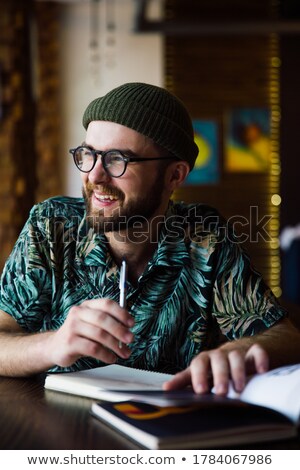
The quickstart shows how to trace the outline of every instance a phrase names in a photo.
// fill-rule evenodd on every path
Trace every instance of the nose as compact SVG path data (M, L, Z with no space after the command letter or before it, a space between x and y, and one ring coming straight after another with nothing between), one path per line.
M93 169L88 173L88 177L89 181L93 184L99 184L105 182L107 182L110 178L110 177L103 167L101 156L99 155L95 165Z

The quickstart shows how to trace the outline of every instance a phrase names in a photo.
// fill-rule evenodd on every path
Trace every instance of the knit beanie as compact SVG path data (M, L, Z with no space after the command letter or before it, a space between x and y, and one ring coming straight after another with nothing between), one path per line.
M123 125L136 131L150 138L157 144L168 151L180 160L186 160L192 170L198 153L198 148L194 141L194 134L191 119L183 103L176 97L165 89L153 85L142 83L126 83L112 90L105 95L94 100L88 105L84 113L83 120L83 124L86 130L89 123L97 120L114 122Z

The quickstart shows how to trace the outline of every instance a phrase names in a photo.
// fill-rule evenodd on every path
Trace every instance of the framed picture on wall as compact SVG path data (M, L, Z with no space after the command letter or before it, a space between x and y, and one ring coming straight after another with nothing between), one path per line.
M268 170L270 166L270 124L271 114L269 109L265 108L250 108L248 109L236 109L229 112L226 121L225 152L224 165L226 170L232 172L264 172Z
M195 137L195 141L199 149L199 151L193 171L190 173L185 181L186 186L187 185L216 184L219 180L219 153L218 130L218 125L215 121L205 120L194 120L193 125Z

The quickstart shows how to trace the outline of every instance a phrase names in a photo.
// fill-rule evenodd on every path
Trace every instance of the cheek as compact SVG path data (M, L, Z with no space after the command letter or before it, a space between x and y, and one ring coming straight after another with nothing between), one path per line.
M141 195L143 195L148 192L150 188L154 185L157 180L158 176L154 170L150 168L149 167L149 171L145 170L141 175L141 172L140 172L134 175L134 177L130 180L132 181L131 185L131 189L140 194Z
M80 172L80 174L81 180L83 185L85 186L88 180L88 173L86 173Z
M136 174L132 171L129 173L127 168L126 176L125 174L123 179L121 176L119 183L119 187L124 194L125 198L125 200L134 198L135 199L142 193L144 192L145 182L145 178L143 178L140 174Z
M148 186L145 181L138 180L134 180L130 186L124 190L125 198L125 200L132 201L137 201L143 198L148 194L149 190Z

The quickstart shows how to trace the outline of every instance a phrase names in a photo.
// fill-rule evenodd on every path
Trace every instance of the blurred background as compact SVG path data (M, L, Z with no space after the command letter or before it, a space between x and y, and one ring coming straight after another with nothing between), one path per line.
M174 199L212 204L233 223L241 242L277 296L300 304L300 198L298 194L300 168L300 93L299 89L300 61L300 0L14 0L0 0L0 272L24 223L33 204L55 195L81 196L80 177L67 150L80 144L85 135L81 120L84 109L91 100L125 82L142 81L165 87L184 101L193 119L195 138L200 150L195 169L183 187L174 195Z

